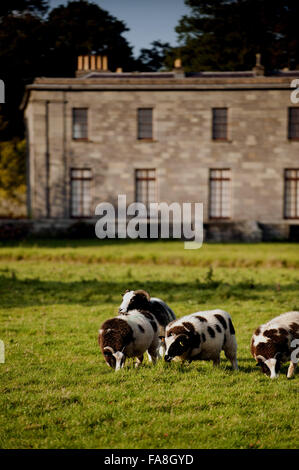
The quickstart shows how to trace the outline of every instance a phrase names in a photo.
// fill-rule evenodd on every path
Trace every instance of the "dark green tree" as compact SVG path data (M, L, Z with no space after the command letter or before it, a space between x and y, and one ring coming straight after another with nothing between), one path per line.
M0 141L7 141L16 136L23 138L24 134L23 116L19 108L27 84L31 83L36 76L74 76L76 68L78 55L96 53L108 55L109 67L112 71L117 67L121 67L125 70L131 70L136 68L135 62L130 45L122 35L127 29L124 23L96 5L83 0L70 2L65 6L60 6L52 10L48 16L44 16L48 2L41 0L13 0L1 2L0 19L0 79L4 80L6 92L6 103L0 106Z
M19 108L25 89L25 85L31 82L36 75L41 75L43 63L45 56L45 42L44 23L39 17L29 13L21 15L9 15L1 19L0 36L0 57L1 69L0 78L5 82L5 104L1 105L0 114L6 125L0 127L0 140L9 140L15 136L23 137L24 128L23 123L23 115Z
M183 17L176 28L181 45L180 52L186 71L209 70L242 70L251 69L255 63L255 54L259 52L262 56L262 62L267 71L284 67L295 68L299 61L299 29L297 23L299 15L299 2L295 0L184 0L191 9L191 14Z
M151 43L152 48L145 48L141 49L140 54L138 58L139 64L139 70L145 71L149 72L156 71L163 69L168 69L170 64L168 58L171 53L172 49L169 43L166 42L164 43L158 40Z
M60 6L51 11L48 17L47 25L48 33L48 66L46 71L46 75L51 76L73 76L76 69L77 56L81 55L94 53L108 55L108 65L110 70L115 70L116 67L121 67L125 70L132 70L135 66L135 61L132 53L132 49L122 34L128 30L125 24L101 8L97 5L84 0L79 0L70 2L65 6Z

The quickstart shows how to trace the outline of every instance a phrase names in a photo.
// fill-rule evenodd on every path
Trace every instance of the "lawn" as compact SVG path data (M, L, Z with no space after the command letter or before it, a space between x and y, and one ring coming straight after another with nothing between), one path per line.
M5 363L0 365L0 448L128 448L132 449L201 448L298 448L299 422L298 409L299 371L293 380L286 380L286 365L277 381L272 381L261 374L250 354L249 345L252 332L258 325L283 312L299 308L299 253L298 244L205 244L200 250L185 250L182 242L69 241L61 240L53 242L46 240L0 245L0 339L4 341L6 350ZM231 313L236 330L240 371L234 373L223 354L220 368L213 368L211 363L195 362L188 365L159 363L154 367L147 362L137 371L129 360L125 369L116 373L105 364L97 343L97 332L102 322L116 314L122 292L126 289L143 288L168 302L178 316L204 309L222 308Z

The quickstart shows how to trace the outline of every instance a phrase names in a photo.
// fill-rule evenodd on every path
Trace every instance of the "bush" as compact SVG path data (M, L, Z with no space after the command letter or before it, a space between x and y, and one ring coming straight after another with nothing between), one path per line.
M0 216L5 217L19 216L26 213L24 202L25 201L26 183L26 141L16 138L12 140L0 143Z

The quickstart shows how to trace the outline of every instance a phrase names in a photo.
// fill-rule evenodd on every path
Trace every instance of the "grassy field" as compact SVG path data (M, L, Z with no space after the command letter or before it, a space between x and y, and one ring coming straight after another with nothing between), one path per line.
M292 381L286 379L284 366L278 381L271 381L261 374L250 354L249 345L253 330L261 323L280 313L299 308L299 250L297 244L208 244L197 250L184 250L181 242L150 242L96 241L92 243L62 240L54 242L44 241L0 246L0 339L4 341L6 349L6 362L0 365L0 448L7 448L298 448L299 423L298 410L299 372ZM97 344L97 332L102 322L116 313L122 293L126 289L143 288L168 302L178 316L204 309L223 308L231 313L237 333L240 372L233 372L223 355L220 367L214 369L211 363L195 362L189 365L159 363L154 367L147 362L137 371L130 362L117 374L106 366Z

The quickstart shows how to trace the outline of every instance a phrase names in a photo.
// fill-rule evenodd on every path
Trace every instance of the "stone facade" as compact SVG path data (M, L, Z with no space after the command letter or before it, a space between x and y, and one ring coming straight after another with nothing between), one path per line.
M299 225L299 219L286 219L284 215L284 171L288 168L299 168L299 141L288 139L288 108L295 105L290 101L291 82L296 76L290 72L280 73L275 76L258 76L254 72L234 73L204 73L187 76L173 73L142 74L92 73L75 78L39 78L27 88L24 104L29 143L28 202L29 215L34 218L70 219L70 168L90 168L92 172L91 190L92 200L91 217L97 204L104 201L116 203L118 194L126 194L128 204L135 200L135 169L156 168L157 202L202 202L204 206L204 220L206 224L212 223L209 214L209 173L211 169L231 168L231 217L221 224L241 222L253 227L254 234L268 224L277 228L279 237L288 230L288 225ZM78 142L72 138L72 108L88 108L88 140ZM153 108L153 139L145 141L137 139L137 108ZM216 108L227 108L227 141L212 140L212 109Z

